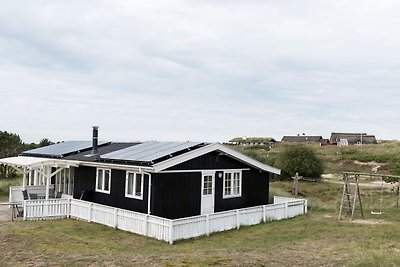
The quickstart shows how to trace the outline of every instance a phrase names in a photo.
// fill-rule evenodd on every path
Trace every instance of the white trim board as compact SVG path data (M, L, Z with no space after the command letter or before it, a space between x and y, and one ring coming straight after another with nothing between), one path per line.
M44 166L59 167L78 167L78 161L59 159L47 158L43 158L24 156L18 156L16 157L12 157L0 159L0 164L2 164L19 168L27 168L34 169L39 168Z
M195 172L203 173L207 173L224 172L241 171L248 171L251 169L249 168L243 168L241 169L208 169L190 170L167 170L159 172L160 173L197 173Z
M281 170L265 164L260 162L241 153L231 149L218 143L214 143L194 150L167 160L156 164L153 167L156 173L160 172L166 169L192 159L203 155L213 151L218 151L224 153L225 155L235 159L253 167L260 170L280 175Z

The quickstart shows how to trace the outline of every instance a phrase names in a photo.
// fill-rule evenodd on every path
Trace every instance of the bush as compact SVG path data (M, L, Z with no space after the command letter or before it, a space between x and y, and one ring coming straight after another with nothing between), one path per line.
M316 155L314 151L310 148L302 145L295 145L286 148L281 152L279 154L277 158L274 166L282 170L281 178L287 179L294 176L298 172L300 176L315 178L319 179L324 170L322 162Z

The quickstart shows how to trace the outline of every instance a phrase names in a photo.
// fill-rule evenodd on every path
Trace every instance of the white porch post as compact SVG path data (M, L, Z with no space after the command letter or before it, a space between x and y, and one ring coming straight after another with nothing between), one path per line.
M148 203L147 214L150 215L151 213L150 208L151 210L151 191L152 179L152 175L150 174L149 173L148 189Z
M46 183L46 200L50 199L49 198L49 192L51 180L51 168L45 168L45 172L43 173L45 173Z
M26 179L27 169L25 166L23 169L23 190L26 190L26 183L27 185Z

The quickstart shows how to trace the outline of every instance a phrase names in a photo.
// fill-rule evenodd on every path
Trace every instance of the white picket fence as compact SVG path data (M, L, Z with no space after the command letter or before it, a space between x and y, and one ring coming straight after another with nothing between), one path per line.
M84 220L101 224L142 235L172 243L177 240L192 238L232 229L247 225L253 225L268 221L279 220L290 218L307 213L307 200L281 197L274 197L274 204L253 207L215 213L172 220L159 217L112 207L75 199L30 200L24 201L24 220L32 220L58 218L72 218Z

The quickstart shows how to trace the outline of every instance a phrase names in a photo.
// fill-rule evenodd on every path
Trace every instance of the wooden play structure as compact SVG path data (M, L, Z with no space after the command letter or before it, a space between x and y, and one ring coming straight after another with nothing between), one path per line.
M399 185L400 176L372 173L343 172L343 188L339 212L338 220L341 221L343 217L353 220L355 216L355 213L360 213L361 217L364 218L364 213L362 201L360 191L360 180L371 180L375 177L380 179L380 184L374 188L380 190L379 196L378 203L377 207L373 205L374 203L372 191L372 185L371 188L371 192L370 196L371 200L371 209L370 213L373 215L381 215L383 212L383 196L385 181L386 180L390 179L391 183L396 183L397 191L396 189L397 197L397 207L399 207L399 194L400 190ZM365 189L369 189L366 186Z

